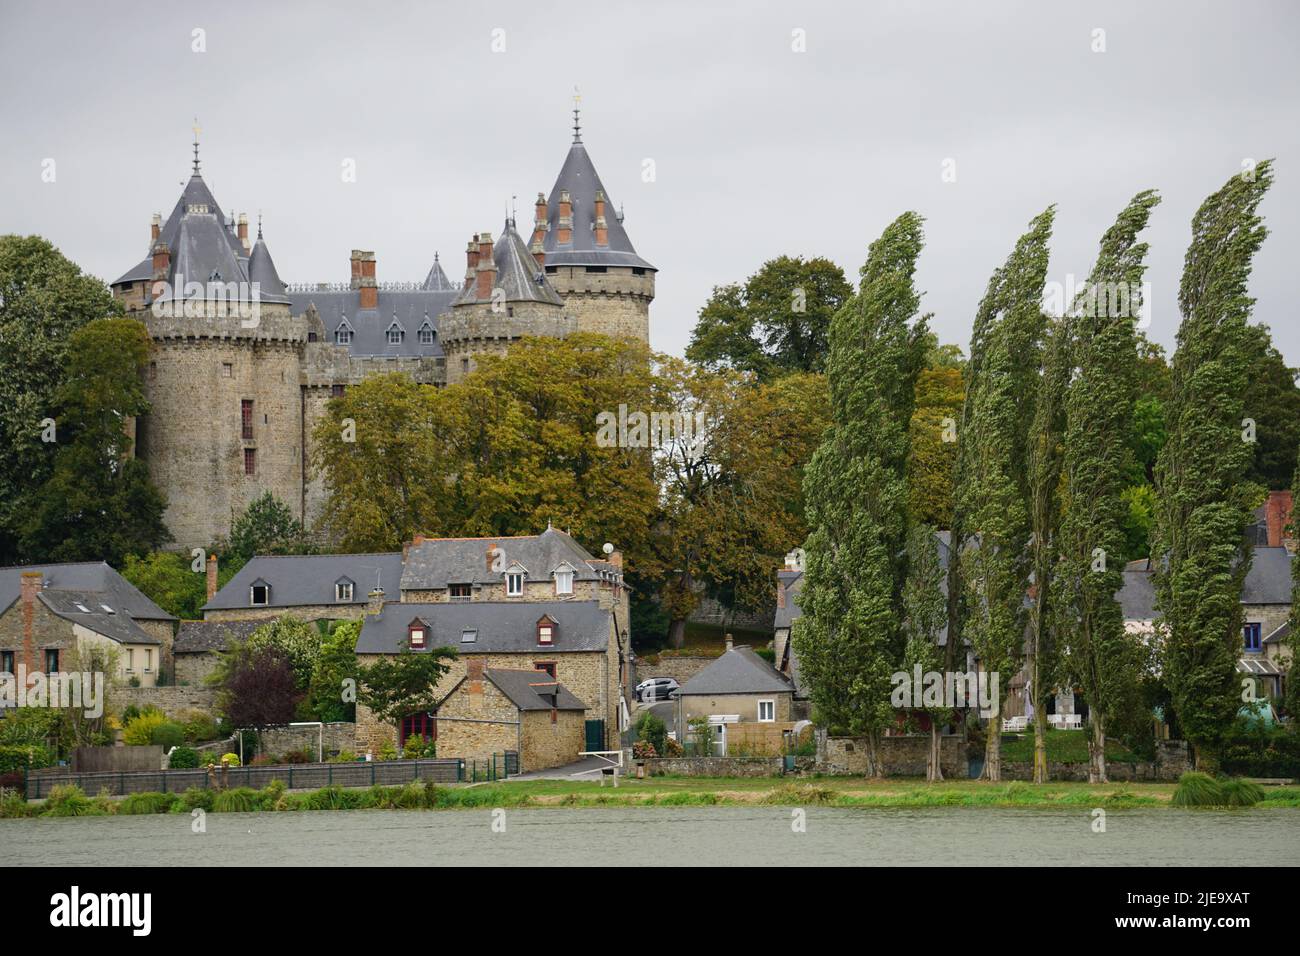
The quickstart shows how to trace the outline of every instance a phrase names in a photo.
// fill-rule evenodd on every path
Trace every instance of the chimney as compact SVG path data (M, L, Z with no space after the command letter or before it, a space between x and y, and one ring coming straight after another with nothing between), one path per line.
M492 572L494 560L494 553L496 550L496 543L488 543L485 555L485 568L488 572Z
M530 249L539 268L544 267L545 254L543 248L543 241L545 234L548 230L547 219L547 201L544 195L538 192L535 208L535 224Z
M484 668L484 663L482 659L475 657L467 660L467 679L469 682L469 694L482 694L482 683Z
M1292 508L1292 492L1287 490L1270 491L1265 508L1265 516L1267 528L1267 542L1269 547L1280 547L1285 545L1287 540Z
M237 235L244 249L247 251L251 249L248 232L248 219L247 214L241 213L238 218Z
M368 600L366 611L366 616L376 616L382 614L385 596L385 593L382 587L377 586L368 593Z
M377 309L376 259L373 251L353 250L352 255L353 285L360 290L359 310L372 310Z
M214 597L218 589L218 558L214 553L208 556L206 567L206 586L207 600L210 602Z
M43 573L39 571L23 571L20 576L20 592L22 608L23 634L23 656L28 673L36 673L42 669L36 655L34 635L34 622L36 597L43 587Z
M496 283L496 268L493 256L493 245L490 231L479 234L479 247L475 298L479 300L489 300L492 296L492 290Z
M594 207L595 215L594 231L596 246L608 246L608 236L607 221L605 215L605 199L603 191L598 190L595 195Z
M170 252L166 243L159 241L154 243L152 252L154 279L166 279L170 266Z
M151 241L155 242L160 238L161 218L160 214L156 213L152 216L151 229Z
M613 550L607 556L607 562L620 569L623 567L623 556L620 550Z
M776 595L776 605L778 609L786 608L786 589L778 576Z
M733 635L730 633L725 633L725 648L729 653L733 648Z
M572 205L570 195L567 190L562 190L560 194L559 207L559 216L557 234L557 242L561 244L570 244L572 240Z

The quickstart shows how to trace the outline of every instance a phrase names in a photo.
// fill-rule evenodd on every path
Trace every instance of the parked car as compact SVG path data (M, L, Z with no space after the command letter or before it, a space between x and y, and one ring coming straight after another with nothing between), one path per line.
M671 678L649 678L639 683L635 689L635 693L637 701L661 701L673 699L679 690L678 682Z

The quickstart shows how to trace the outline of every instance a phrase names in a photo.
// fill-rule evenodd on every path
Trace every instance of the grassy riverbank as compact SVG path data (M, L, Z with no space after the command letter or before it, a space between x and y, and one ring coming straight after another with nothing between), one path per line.
M1108 784L1054 783L1038 786L1021 782L995 784L965 780L928 784L922 781L889 779L877 781L849 777L777 779L771 778L656 778L648 780L624 780L616 790L587 781L532 780L458 786L437 786L422 784L349 790L336 787L306 792L290 792L275 784L261 790L242 788L219 792L193 789L182 794L145 793L118 799L103 795L92 798L74 787L59 787L47 801L29 803L15 796L0 803L0 817L46 817L207 812L238 812L367 809L459 809L509 807L711 806L811 806L905 808L959 807L1128 808L1169 806L1175 785L1160 783ZM1300 787L1269 788L1259 808L1300 807Z

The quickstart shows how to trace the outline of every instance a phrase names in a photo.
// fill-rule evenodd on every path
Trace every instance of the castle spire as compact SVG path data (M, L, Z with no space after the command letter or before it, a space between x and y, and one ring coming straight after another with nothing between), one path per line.
M193 132L194 136L193 149L194 153L193 164L193 174L197 177L200 173L199 146L199 135L201 130L196 117L194 121Z
M573 99L574 105L573 113L574 119L574 135L573 144L582 144L580 128L580 109L581 97L577 86L575 86Z

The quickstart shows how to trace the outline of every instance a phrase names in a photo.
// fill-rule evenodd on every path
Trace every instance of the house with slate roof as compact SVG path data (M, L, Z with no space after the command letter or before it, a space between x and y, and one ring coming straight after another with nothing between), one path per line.
M756 751L779 753L782 734L793 727L792 704L795 688L791 680L760 657L750 647L733 645L731 636L727 635L725 652L680 686L677 702L677 728L689 728L692 720L705 717L714 730L714 746L717 754L724 756L742 742Z
M421 383L438 386L459 381L474 370L478 355L501 353L524 335L566 336L575 332L594 332L648 342L649 306L654 297L655 268L638 255L585 147L576 109L572 142L548 197L539 192L531 234L527 241L510 214L496 240L490 231L475 231L466 250L466 273L459 282L449 279L437 252L422 281L380 282L374 250L352 249L348 281L286 283L277 271L259 216L256 239L250 239L248 216L225 213L202 176L196 128L191 174L169 216L154 215L145 257L110 284L114 295L147 327L154 348L145 382L151 411L136 422L136 452L167 499L166 523L180 549L203 547L229 533L231 519L267 491L286 504L311 528L325 503L325 488L312 467L312 434L332 399L374 373L400 372Z
M0 568L0 672L17 674L20 666L30 673L72 669L80 652L92 646L107 646L117 654L117 679L143 687L155 686L160 671L170 664L176 619L161 609L103 561Z
M631 656L629 606L621 554L609 546L600 560L565 532L552 527L537 535L466 538L415 537L401 552L348 555L256 556L208 599L202 624L184 627L185 668L193 672L214 666L218 649L260 624L287 615L314 621L357 619L363 621L356 651L362 663L410 650L419 653L446 646L458 653L444 681L447 696L465 678L470 666L539 673L558 682L583 705L587 749L614 749L627 723ZM357 749L376 753L386 742L401 747L410 735L442 740L441 711L409 715L396 726L382 725L360 704L357 715ZM449 744L438 744L441 756L463 756L446 749L471 738L462 733ZM215 566L210 566L209 581L216 582Z

